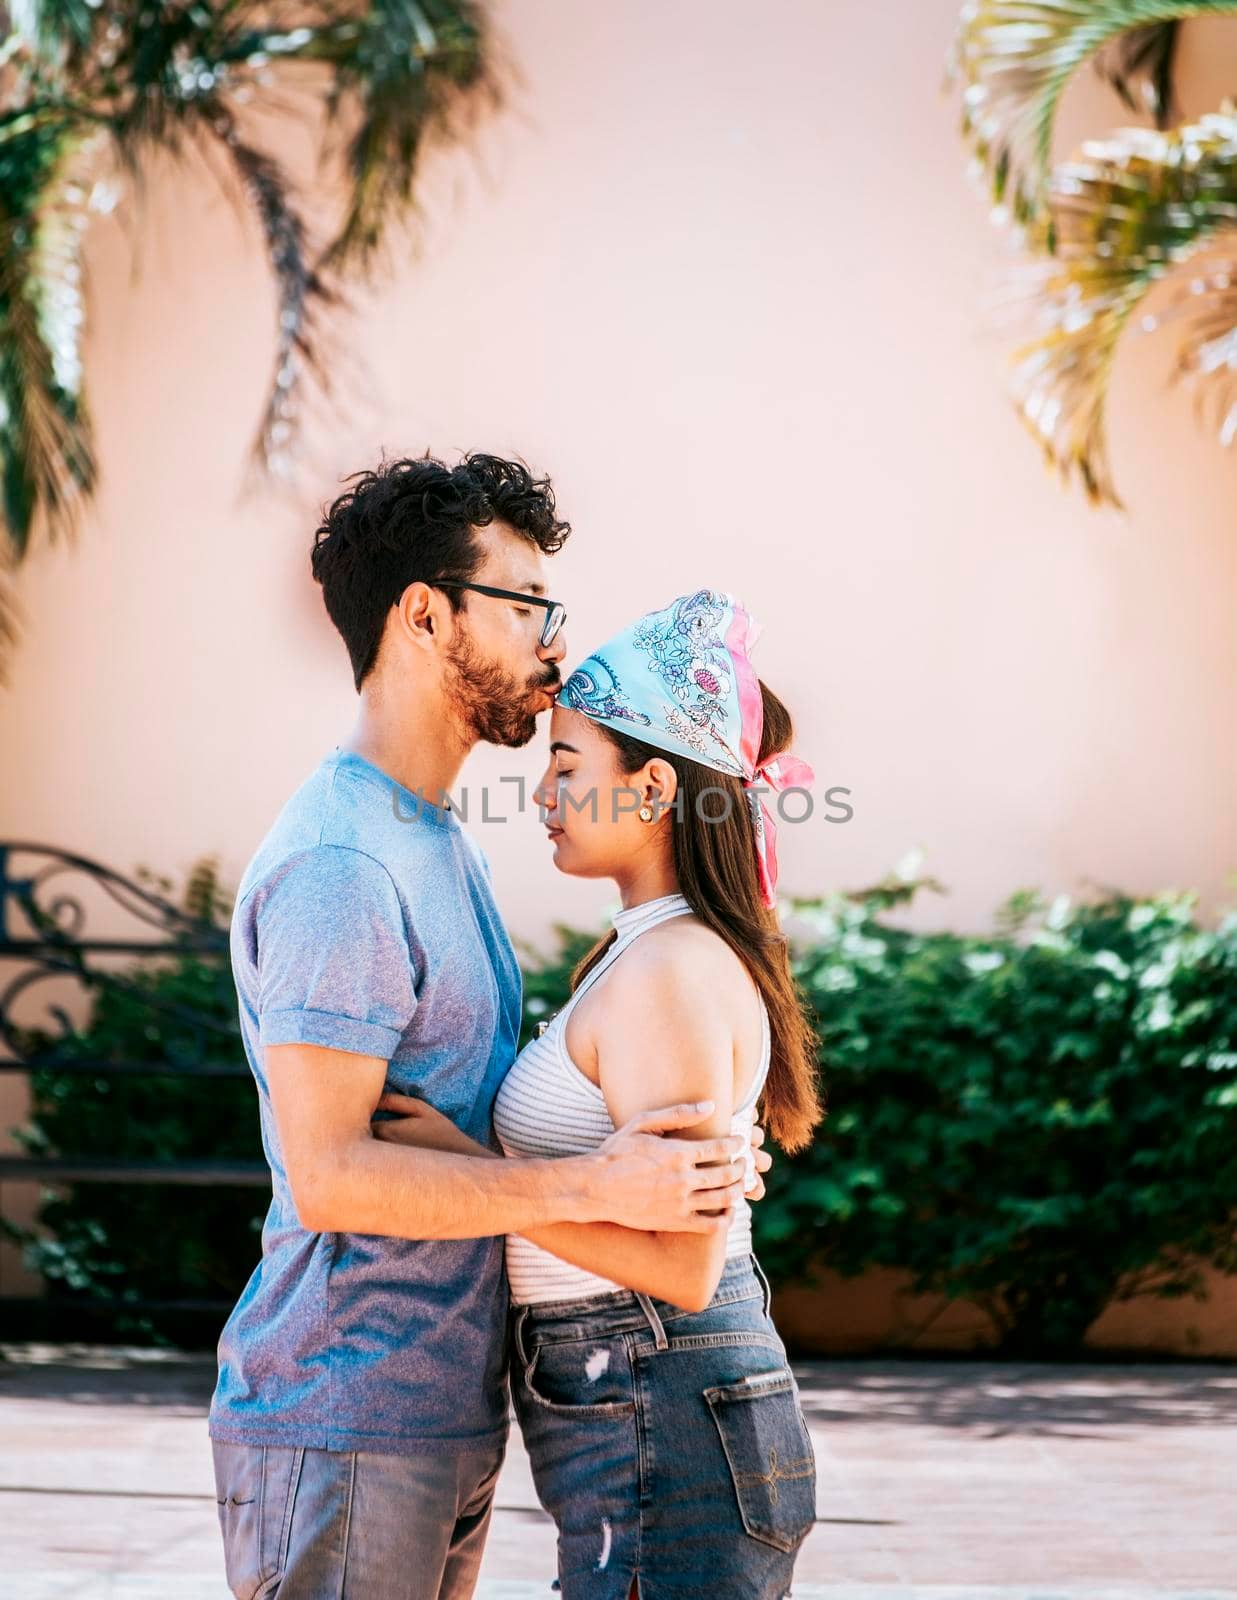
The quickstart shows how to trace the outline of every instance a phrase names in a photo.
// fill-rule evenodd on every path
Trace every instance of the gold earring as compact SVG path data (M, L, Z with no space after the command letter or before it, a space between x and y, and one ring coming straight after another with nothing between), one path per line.
M654 814L653 810L650 806L646 805L641 807L638 814L640 819L644 822L651 822L654 818Z

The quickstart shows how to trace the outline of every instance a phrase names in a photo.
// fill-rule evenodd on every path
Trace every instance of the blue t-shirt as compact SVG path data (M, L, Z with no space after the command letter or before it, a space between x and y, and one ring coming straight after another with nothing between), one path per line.
M474 1447L503 1439L507 1426L505 1335L507 1303L503 1236L457 1241L413 1241L375 1235L311 1232L300 1226L290 1192L263 1068L262 1046L302 1042L389 1059L386 1088L422 1097L475 1139L498 1150L492 1126L494 1096L515 1055L521 1007L520 969L493 899L488 862L452 812L421 800L365 759L337 748L293 795L245 870L232 920L231 951L244 1045L258 1088L263 1145L272 1173L273 1196L262 1232L262 1257L222 1332L209 1434L225 1441L395 1453Z

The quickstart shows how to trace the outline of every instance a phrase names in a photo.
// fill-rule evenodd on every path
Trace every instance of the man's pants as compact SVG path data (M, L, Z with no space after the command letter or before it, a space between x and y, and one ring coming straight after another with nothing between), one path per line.
M504 1448L502 1443L460 1453L426 1451L416 1456L212 1442L219 1516L223 1535L227 1581L236 1600L398 1600L467 1600L474 1592Z

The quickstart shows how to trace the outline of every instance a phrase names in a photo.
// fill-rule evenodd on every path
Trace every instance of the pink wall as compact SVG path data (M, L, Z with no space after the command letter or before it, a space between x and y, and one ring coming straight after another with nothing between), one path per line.
M1122 350L1112 411L1115 464L1131 515L1097 514L1048 476L1002 394L1002 345L983 308L1001 280L1002 247L964 173L956 104L938 93L958 0L907 0L898 8L783 0L758 9L735 0L629 0L609 6L510 0L502 15L525 81L510 110L484 127L472 154L434 164L420 261L403 248L384 287L357 297L339 409L289 491L242 494L244 458L271 360L272 293L254 235L199 172L160 169L137 227L102 220L91 235L88 370L104 475L76 549L40 550L20 576L27 632L0 700L0 831L180 876L201 853L217 851L232 882L286 795L350 724L354 702L345 662L307 572L315 508L343 475L388 452L508 450L553 473L577 536L554 565L556 592L570 604L569 663L636 614L700 583L736 589L766 624L759 668L790 702L820 781L853 790L854 820L782 828L783 884L800 893L873 881L915 845L952 894L918 909L920 924L985 927L996 902L1020 884L1073 892L1092 880L1140 891L1196 886L1214 910L1237 863L1234 811L1237 549L1231 507L1237 463L1194 426L1187 395L1165 390L1171 350L1140 340ZM554 877L533 815L478 829L513 929L539 938L554 919L596 921L607 890ZM1190 24L1183 49L1187 111L1218 105L1237 64L1237 28ZM1089 79L1069 94L1064 143L1123 120L1116 98ZM469 785L541 770L540 744L518 755L480 749L466 770ZM0 1129L22 1115L21 1085L0 1078ZM0 1251L0 1290L22 1286L11 1253ZM284 154L304 166L308 140L292 131Z
M0 702L1 830L179 874L203 851L218 850L232 879L289 790L350 723L354 696L306 565L315 507L342 474L387 451L511 450L552 471L578 533L554 566L573 659L636 613L701 582L736 588L767 625L758 665L791 704L821 782L853 789L854 821L783 828L784 884L799 892L870 881L916 844L952 896L922 908L923 922L978 926L1017 884L1072 891L1092 879L1140 890L1197 885L1214 905L1237 858L1232 817L1236 545L1229 508L1237 464L1194 427L1186 394L1164 391L1170 351L1144 340L1122 352L1112 415L1117 473L1132 514L1095 514L1046 474L1002 393L1003 340L986 327L983 300L1000 282L1001 245L965 176L955 103L938 93L955 0L881 8L800 3L579 6L513 0L502 13L526 82L510 111L485 126L472 156L435 163L422 260L397 250L396 269L342 330L360 368L292 491L242 495L242 463L270 361L271 292L252 233L192 170L159 172L141 225L135 286L128 237L113 219L91 237L90 379L104 481L76 548L40 552L21 573L27 634ZM531 816L479 830L513 927L535 936L556 916L593 917L606 891L553 877ZM1218 100L1215 38L1204 31L1187 40L1187 85L1199 105ZM1108 91L1088 84L1068 107L1069 128L1101 130L1122 116ZM476 753L469 781L541 768L533 750Z

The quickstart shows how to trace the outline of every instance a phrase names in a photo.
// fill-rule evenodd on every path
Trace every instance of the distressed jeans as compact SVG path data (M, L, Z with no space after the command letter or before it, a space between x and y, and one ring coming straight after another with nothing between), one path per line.
M561 1600L627 1600L634 1576L642 1600L779 1600L789 1593L796 1553L815 1521L815 1460L795 1380L769 1310L769 1286L753 1255L728 1260L712 1302L698 1314L626 1289L558 1303L513 1306L512 1394L539 1497L557 1524Z
M223 1536L227 1582L235 1600L400 1600L467 1600L474 1592L505 1444L460 1453L432 1452L412 1456L212 1441L219 1517Z

